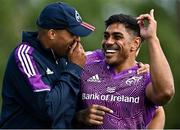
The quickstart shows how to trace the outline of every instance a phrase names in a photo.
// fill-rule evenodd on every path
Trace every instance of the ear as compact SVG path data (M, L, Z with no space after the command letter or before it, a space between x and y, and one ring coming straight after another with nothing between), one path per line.
M133 40L132 46L131 47L131 51L137 51L141 43L141 38L139 37L135 37Z
M138 56L140 49L139 47L136 52L136 58Z
M48 37L50 40L54 40L56 36L56 31L54 29L50 29L49 31L48 29Z

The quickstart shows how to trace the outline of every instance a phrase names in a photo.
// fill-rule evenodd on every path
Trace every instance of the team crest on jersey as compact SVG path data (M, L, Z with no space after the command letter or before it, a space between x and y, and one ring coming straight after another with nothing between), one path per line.
M142 76L137 77L139 76L133 76L133 77L128 79L127 81L126 79L126 83L129 87L130 86L138 84L139 80L142 79Z

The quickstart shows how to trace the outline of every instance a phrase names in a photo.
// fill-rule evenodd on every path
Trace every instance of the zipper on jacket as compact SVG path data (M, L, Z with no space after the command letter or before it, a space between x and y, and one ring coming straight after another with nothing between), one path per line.
M52 53L56 64L58 65L58 62L54 52L52 48L51 51Z

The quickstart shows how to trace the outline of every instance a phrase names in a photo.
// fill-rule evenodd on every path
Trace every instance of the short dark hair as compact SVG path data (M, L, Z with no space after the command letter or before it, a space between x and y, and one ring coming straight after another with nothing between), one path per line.
M126 28L132 30L134 35L137 36L141 37L140 34L140 28L138 24L136 19L133 17L129 15L121 14L117 14L110 16L105 22L106 28L110 25L116 23L120 23L124 25L125 25Z

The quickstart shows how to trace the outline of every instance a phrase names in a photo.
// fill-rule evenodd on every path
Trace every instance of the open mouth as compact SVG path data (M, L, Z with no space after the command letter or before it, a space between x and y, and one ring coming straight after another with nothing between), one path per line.
M115 53L119 50L108 49L104 51L106 52L104 53Z
M120 47L116 45L110 46L108 46L104 45L103 47L104 53L108 54L108 53L112 54L117 52L120 51Z
M107 59L107 57L112 57L113 56L118 52L120 51L117 49L104 49L104 53Z
M109 50L104 50L105 55L110 55L115 53L120 50L116 50L108 49Z

